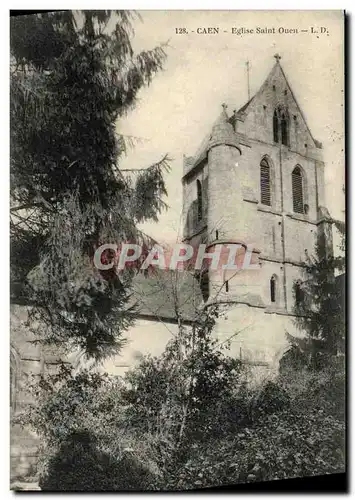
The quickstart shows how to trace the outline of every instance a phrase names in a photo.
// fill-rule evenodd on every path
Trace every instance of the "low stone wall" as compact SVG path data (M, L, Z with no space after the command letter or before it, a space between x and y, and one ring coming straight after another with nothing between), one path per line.
M57 350L44 349L37 343L35 333L28 327L28 308L20 305L11 305L10 312L10 414L11 421L10 434L10 479L11 489L17 489L14 485L22 484L21 489L32 489L33 485L37 484L37 470L39 439L31 430L20 425L18 421L21 414L26 411L29 405L34 403L30 388L30 383L42 374L55 371L64 357Z

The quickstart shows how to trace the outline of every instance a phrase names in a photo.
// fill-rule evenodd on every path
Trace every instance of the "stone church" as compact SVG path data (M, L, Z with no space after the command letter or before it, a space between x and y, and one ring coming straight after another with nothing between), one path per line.
M177 272L174 278L166 271L149 278L139 275L135 278L133 295L137 305L135 326L127 332L127 345L119 355L106 361L100 369L121 376L145 354L159 355L169 339L178 332L178 319L176 315L176 299L185 325L192 325L196 316L201 309L217 302L224 313L217 322L215 333L222 342L231 343L229 354L241 359L259 379L277 374L279 360L287 347L286 332L298 335L293 321L294 293L294 282L302 279L302 266L308 254L313 254L316 241L327 241L327 250L332 252L331 219L325 207L324 190L324 164L322 160L322 145L312 136L280 63L280 56L275 55L276 62L258 92L243 106L229 115L226 105L194 157L184 157L182 182L183 190L184 241L193 245L205 243L209 252L217 251L219 245L240 244L242 250L251 246L258 269L246 269L241 272L210 270L197 277L188 272ZM29 378L54 371L62 360L60 353L42 349L27 329L27 305L18 302L11 304L11 417L20 414L32 400L28 390ZM15 424L11 433L11 474L13 482L35 482L38 441L34 435ZM76 352L68 361L78 369L87 364L81 352Z
M275 55L276 62L258 92L243 106L229 115L224 104L220 115L194 157L184 157L183 194L185 222L184 233L185 241L195 246L202 242L212 251L217 251L220 245L238 244L245 249L249 244L259 263L257 270L230 271L210 270L200 279L205 301L221 303L227 312L227 317L216 326L219 337L231 339L233 352L243 359L275 371L287 344L285 332L297 335L292 318L298 290L297 282L302 280L302 268L307 256L314 253L316 242L327 242L325 250L332 252L331 219L325 205L324 180L324 164L322 160L322 144L313 137L281 65L279 55Z

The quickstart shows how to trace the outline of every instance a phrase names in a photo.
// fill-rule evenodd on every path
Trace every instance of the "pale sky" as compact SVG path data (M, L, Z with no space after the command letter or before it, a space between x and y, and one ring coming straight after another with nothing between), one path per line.
M314 137L322 143L325 164L326 202L331 215L344 220L344 197L342 191L344 180L344 74L343 17L340 11L141 11L142 21L136 23L133 44L135 51L146 50L169 40L168 55L163 72L158 73L149 87L140 91L138 105L119 125L119 132L145 139L120 163L123 168L144 168L158 160L167 152L172 159L171 173L166 176L169 210L161 215L158 223L145 225L144 230L157 239L168 241L176 239L181 231L182 188L181 183L183 154L193 155L221 111L221 105L224 101L228 106L228 115L248 101L246 67L246 60L250 62L250 78L251 96L259 89L275 62L273 55L279 52L284 71ZM308 29L308 33L288 34L248 34L240 36L230 33L232 28L265 28ZM220 27L220 33L216 35L195 33L198 27ZM328 34L310 34L312 25L317 31L321 27L327 28ZM190 34L175 34L175 28L186 28Z

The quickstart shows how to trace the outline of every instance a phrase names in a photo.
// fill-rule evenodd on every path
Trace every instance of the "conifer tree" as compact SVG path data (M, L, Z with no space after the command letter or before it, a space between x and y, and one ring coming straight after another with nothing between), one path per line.
M344 282L340 282L335 276L345 272L345 256L334 257L333 252L325 252L325 242L321 237L316 246L314 255L307 256L302 282L296 281L294 285L296 324L302 331L306 333L306 337L301 339L288 335L289 340L296 350L301 350L306 356L307 362L311 367L324 366L323 360L340 353L344 353L345 347L345 319ZM333 221L341 235L340 250L345 251L345 224L340 221Z
M93 11L69 11L18 17L11 20L11 149L10 158L11 194L11 293L14 300L30 304L30 319L43 343L57 344L66 349L82 348L88 356L98 359L120 348L125 330L132 321L126 306L132 272L119 277L115 271L101 272L92 264L95 251L102 244L132 241L149 243L149 239L137 226L147 220L155 220L166 206L163 200L166 191L163 175L170 167L166 156L152 166L130 173L124 173L120 167L121 158L127 151L129 140L117 133L117 124L134 106L141 88L148 85L156 73L162 69L166 54L163 46L135 54L132 47L133 22L137 15L129 11Z

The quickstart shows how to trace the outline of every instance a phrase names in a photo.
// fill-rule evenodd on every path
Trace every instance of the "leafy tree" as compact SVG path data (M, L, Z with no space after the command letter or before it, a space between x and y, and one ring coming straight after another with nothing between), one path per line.
M178 333L167 345L162 355L158 357L145 357L136 368L127 373L126 378L127 385L122 388L123 402L127 405L126 412L127 421L140 432L151 433L172 438L176 452L180 452L193 440L205 439L207 435L223 432L222 420L227 420L226 413L232 404L234 391L241 382L240 376L242 371L240 360L228 356L217 340L213 338L212 332L215 321L219 314L217 306L212 306L207 310L200 314L192 328L181 326Z
M31 317L39 326L37 332L43 341L69 349L80 347L88 356L99 358L118 349L122 344L122 334L132 321L125 306L133 270L119 278L115 271L98 271L92 263L95 250L102 244L132 241L149 243L149 239L136 225L147 220L155 220L166 206L162 198L166 193L163 175L170 167L166 156L147 169L124 173L119 162L133 140L117 133L117 122L134 107L140 89L150 84L154 75L162 69L166 54L163 46L135 54L131 44L135 14L129 11L66 11L48 14L19 17L11 20L11 290L14 299L32 305Z
M20 417L35 428L42 438L45 449L41 455L40 484L43 490L99 490L150 489L177 490L244 482L342 471L344 467L343 375L328 369L321 372L299 371L259 387L246 387L243 381L243 370L239 361L228 357L211 335L217 317L221 314L215 306L198 315L195 326L187 329L182 324L160 357L144 357L138 366L126 374L124 380L83 371L74 375L68 366L64 365L59 373L42 377L40 383L34 385L38 403L29 409L29 414ZM295 455L295 445L302 451Z
M193 329L181 327L177 336L170 341L161 357L144 357L138 366L126 374L123 380L95 372L83 371L75 374L71 368L63 364L58 373L43 375L40 380L32 385L36 401L17 421L33 427L41 438L43 449L41 454L40 481L42 489L92 489L160 488L166 486L174 472L186 459L191 445L196 446L213 436L222 436L230 425L231 415L239 411L235 406L235 391L241 384L241 361L226 356L217 340L212 339L211 332L218 313L216 308L211 308L208 313L202 314Z

